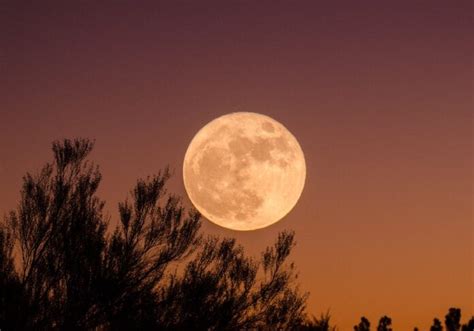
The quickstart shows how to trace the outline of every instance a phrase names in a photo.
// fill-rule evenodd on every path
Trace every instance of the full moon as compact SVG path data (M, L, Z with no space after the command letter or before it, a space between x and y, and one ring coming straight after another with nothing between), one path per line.
M280 220L291 211L300 197L304 186L306 174L306 166L303 152L295 137L280 123L265 115L247 112L238 112L225 115L215 119L206 125L195 135L186 151L183 168L184 185L191 201L201 214L214 223L226 228L243 231L254 230L266 227Z

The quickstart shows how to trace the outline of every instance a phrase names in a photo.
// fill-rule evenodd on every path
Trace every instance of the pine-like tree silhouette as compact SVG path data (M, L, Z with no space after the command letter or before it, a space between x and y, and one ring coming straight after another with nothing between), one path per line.
M294 243L294 234L290 232L280 233L274 246L267 248L259 261L245 256L243 248L232 239L204 238L199 234L200 216L194 211L187 212L178 197L166 192L165 185L169 177L169 170L138 182L132 191L131 199L119 204L120 222L114 231L108 232L109 223L103 212L104 203L96 194L101 178L98 168L86 159L94 146L89 140L77 139L53 143L54 162L46 165L37 175L27 174L24 178L19 207L7 216L0 230L0 327L5 329L64 330L144 330L148 329L169 330L233 330L252 329L259 330L296 329L303 325L306 294L301 294L294 284L295 276L294 265L286 262ZM15 249L17 253L18 269L13 264Z
M359 324L354 326L354 331L370 331L370 324L369 320L365 317L361 317L361 320Z

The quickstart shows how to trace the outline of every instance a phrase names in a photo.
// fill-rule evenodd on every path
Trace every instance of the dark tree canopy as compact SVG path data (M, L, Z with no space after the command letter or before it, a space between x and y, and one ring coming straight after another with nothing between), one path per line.
M369 331L370 329L370 324L369 320L365 317L361 317L361 320L359 324L355 326L354 327L354 331Z
M380 320L377 329L377 331L392 331L392 330L391 326L392 322L391 318L387 316L383 316Z
M446 330L449 331L459 331L461 328L461 322L460 324L461 318L461 310L458 308L450 308L448 313L445 317L445 322Z
M20 282L25 303L22 308L23 317L18 322L18 328L54 328L69 329L74 327L78 328L87 326L91 305L96 303L98 290L103 270L102 266L103 256L106 247L105 232L107 225L102 214L103 202L98 199L95 194L101 178L99 171L95 166L84 160L92 148L92 142L80 140L72 141L67 140L62 143L57 142L53 144L54 162L45 166L37 175L28 174L24 177L20 203L17 210L9 215L6 222L13 234L14 239L20 253L20 266L17 274Z
M471 317L471 318L468 323L463 325L462 327L462 331L470 331L474 330L474 317Z
M17 209L9 214L0 228L0 327L7 329L64 330L100 329L105 330L157 329L166 330L231 330L254 329L262 330L295 329L304 322L306 294L301 294L295 284L295 266L286 262L294 243L294 233L284 232L279 235L274 246L267 248L260 260L245 256L243 248L232 239L210 237L204 238L199 234L200 216L195 210L186 211L179 198L166 192L165 185L170 175L168 170L137 182L129 200L119 204L120 221L113 231L103 213L104 202L96 195L101 177L98 167L86 159L94 146L89 140L77 139L53 143L54 160L35 175L28 174L24 177L20 203Z
M465 324L461 325L461 310L458 308L450 308L447 315L445 317L445 322L446 330L451 331L451 330L472 331L474 330L474 316ZM377 330L384 330L388 331L392 330L391 326L392 322L391 318L387 316L383 316L379 321L378 325ZM360 323L354 326L354 331L370 331L370 323L368 319L362 316ZM431 331L440 331L444 330L442 323L438 318L434 318L432 326L430 328ZM415 331L419 330L417 326L413 329Z
M452 307L453 308L449 308L447 315L445 317L445 327L447 331L474 331L474 318L472 315L469 321L465 324L461 324L461 309ZM441 320L434 317L433 324L430 329L432 331L441 331L444 329Z
M439 331L443 330L443 327L440 320L438 318L434 318L433 323L433 324L430 329L430 331Z
M15 270L12 251L13 247L13 241L11 232L4 226L0 224L0 327L4 327L6 329L15 329L15 321L21 320L21 308L24 303L23 301L22 288L17 274Z

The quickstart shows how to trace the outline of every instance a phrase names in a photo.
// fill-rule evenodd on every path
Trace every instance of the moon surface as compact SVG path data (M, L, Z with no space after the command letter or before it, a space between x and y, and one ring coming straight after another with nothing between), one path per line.
M306 166L303 152L295 137L280 123L265 115L247 112L238 112L222 116L205 125L195 136L186 151L183 168L184 185L191 201L201 214L214 223L226 228L243 231L260 229L278 221L290 212L300 197L304 186L306 174Z

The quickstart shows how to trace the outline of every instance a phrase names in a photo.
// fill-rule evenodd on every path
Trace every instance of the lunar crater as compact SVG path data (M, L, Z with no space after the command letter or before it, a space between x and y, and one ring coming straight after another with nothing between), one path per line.
M266 121L262 123L262 126L261 124L263 130L267 132L273 133L275 130L273 124L267 121Z

